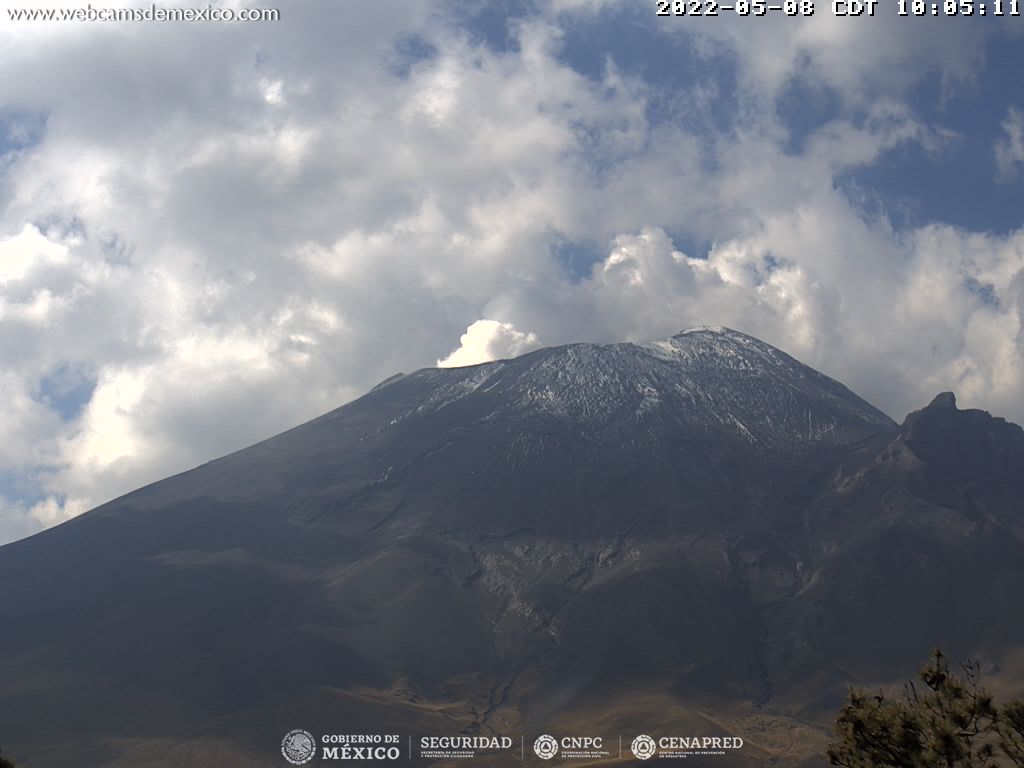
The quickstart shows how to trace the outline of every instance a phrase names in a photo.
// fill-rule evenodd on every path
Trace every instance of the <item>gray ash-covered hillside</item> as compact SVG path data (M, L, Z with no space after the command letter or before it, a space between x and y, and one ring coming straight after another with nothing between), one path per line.
M959 410L948 393L898 425L845 387L764 343L732 330L701 328L648 344L571 345L468 368L424 370L392 378L358 400L275 438L127 495L50 531L0 549L0 746L29 766L98 765L279 765L279 737L299 724L312 731L422 734L659 731L744 737L739 762L793 764L819 759L829 723L850 681L877 683L903 678L938 643L954 654L980 656L1011 687L1024 682L1024 431L984 412Z

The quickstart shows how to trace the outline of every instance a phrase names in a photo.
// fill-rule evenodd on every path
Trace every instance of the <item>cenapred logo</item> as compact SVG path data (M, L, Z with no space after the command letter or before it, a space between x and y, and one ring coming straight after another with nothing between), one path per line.
M281 752L286 761L293 765L303 765L312 760L316 751L316 743L312 734L303 729L294 729L286 734L281 743Z
M553 736L545 734L537 738L533 746L534 752L539 758L547 760L556 756L559 748L557 740Z
M655 740L651 737L647 735L639 735L631 742L631 751L635 757L641 760L647 760L654 756L657 750L657 746Z

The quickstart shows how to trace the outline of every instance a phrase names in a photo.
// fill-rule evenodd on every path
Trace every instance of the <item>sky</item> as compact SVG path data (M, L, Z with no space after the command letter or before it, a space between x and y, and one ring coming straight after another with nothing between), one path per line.
M658 339L697 325L723 325L756 335L842 382L899 421L943 390L955 390L960 402L1024 424L1024 21L1019 17L899 17L893 0L868 17L838 17L820 0L813 16L658 17L647 0L386 0L221 2L218 9L278 8L277 22L13 21L11 9L51 7L31 0L0 0L0 485L0 543L22 538L153 481L251 444L348 402L395 372L500 359L552 344Z

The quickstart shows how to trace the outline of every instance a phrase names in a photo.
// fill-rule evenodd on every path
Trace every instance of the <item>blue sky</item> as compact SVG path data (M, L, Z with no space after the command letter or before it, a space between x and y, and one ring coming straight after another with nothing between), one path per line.
M962 404L1024 422L1024 187L1024 97L1018 85L1024 27L1018 18L898 18L893 4L867 19L835 18L820 1L814 17L657 18L653 3L610 0L288 2L276 23L11 22L5 2L0 24L0 322L0 430L0 543L33 533L154 480L254 442L346 402L396 371L485 360L572 341L648 340L701 324L727 325L757 335L844 382L898 420L942 390L955 389Z

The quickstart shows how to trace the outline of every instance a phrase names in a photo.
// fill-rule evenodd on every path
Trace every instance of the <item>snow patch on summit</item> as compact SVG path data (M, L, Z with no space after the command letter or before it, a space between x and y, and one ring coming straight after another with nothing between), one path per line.
M571 424L574 431L596 437L621 435L628 424L643 421L650 440L671 439L680 434L729 433L748 443L771 446L851 442L894 425L888 418L841 385L765 343L737 331L700 326L669 338L646 343L578 344L540 350L515 359L460 369L428 369L414 374L432 389L414 412L438 411L464 399L472 399L481 419L509 419L518 423L534 414Z

